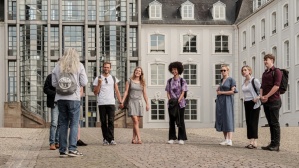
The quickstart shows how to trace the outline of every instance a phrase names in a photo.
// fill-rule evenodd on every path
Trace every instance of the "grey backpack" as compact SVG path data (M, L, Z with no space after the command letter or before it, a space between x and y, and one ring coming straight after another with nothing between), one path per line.
M77 84L76 80L73 75L74 74L70 73L62 72L59 77L58 82L58 84L56 88L56 92L61 95L71 95L76 92L77 88Z

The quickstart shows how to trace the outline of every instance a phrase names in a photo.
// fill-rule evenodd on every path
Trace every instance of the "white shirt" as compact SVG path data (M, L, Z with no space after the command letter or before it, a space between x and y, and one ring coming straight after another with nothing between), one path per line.
M114 90L115 92L114 86L114 82L113 78L109 73L109 75L108 77L104 77L102 74L101 77L102 81L100 91L98 95L98 105L115 105L115 97ZM98 84L98 77L96 77L93 83L93 86L97 86ZM115 83L116 85L119 81L115 76Z
M252 82L253 78L252 76L247 86L249 87L248 90L249 88L252 97L255 98L258 96L255 91L252 85ZM258 93L260 92L261 83L260 83L258 79L255 78L254 81L254 83ZM261 102L259 99L255 104L253 108L254 109L255 109L261 106ZM245 97L247 94L245 95L244 93L244 98L245 96L244 100L245 100L249 99ZM243 85L245 85L245 80L242 86L242 90L243 89Z

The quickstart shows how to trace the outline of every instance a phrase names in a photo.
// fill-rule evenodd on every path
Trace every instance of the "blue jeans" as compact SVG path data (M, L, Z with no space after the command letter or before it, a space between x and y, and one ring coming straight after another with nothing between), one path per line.
M50 145L53 144L58 144L59 142L59 132L58 117L59 113L58 108L59 107L55 104L54 108L51 108L51 121L50 132L49 141Z
M69 143L68 150L71 151L75 151L77 148L77 141L78 127L80 112L80 101L72 100L59 100L57 101L59 112L59 118L60 132L59 130L60 135L59 139L60 145L59 152L61 152L65 153L67 150L67 138L70 138L69 139ZM70 132L69 137L68 136L68 128L70 128Z

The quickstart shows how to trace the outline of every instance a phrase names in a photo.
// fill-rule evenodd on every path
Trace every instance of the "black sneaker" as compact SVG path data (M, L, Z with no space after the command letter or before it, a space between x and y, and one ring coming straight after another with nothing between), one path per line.
M87 146L87 144L83 142L83 141L79 139L77 142L77 146Z
M68 152L68 156L73 157L83 156L83 154L76 150L77 151L70 151Z
M63 158L64 157L68 157L68 155L64 152L60 152L60 156L59 157Z

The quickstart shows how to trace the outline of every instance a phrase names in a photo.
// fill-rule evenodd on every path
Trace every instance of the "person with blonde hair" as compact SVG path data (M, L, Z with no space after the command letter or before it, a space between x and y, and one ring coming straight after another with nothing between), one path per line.
M250 66L246 65L241 68L241 73L243 77L245 77L244 83L242 84L242 88L244 99L245 113L247 129L247 137L250 141L248 145L244 147L251 149L256 149L257 147L258 131L258 124L259 120L260 108L261 103L259 94L260 90L261 84L258 79L255 78L251 76L252 72L252 68Z
M80 156L84 155L77 150L77 143L78 127L80 112L80 87L84 87L88 82L88 80L85 69L82 63L80 63L79 56L78 52L73 48L66 48L63 56L55 67L52 72L52 83L53 87L56 87L56 92L55 101L57 101L59 111L59 115L60 135L59 140L60 148L59 146L60 157L64 157L69 156L73 157ZM70 132L68 137L68 129L70 126ZM67 154L67 149L69 150ZM69 140L68 147L67 146Z
M224 141L219 144L221 145L225 145L232 146L232 135L234 131L234 95L237 91L236 90L236 84L235 80L231 77L229 75L229 66L225 65L222 65L220 71L222 75L222 78L218 88L217 87L216 93L217 91L216 108L216 118L215 127L218 132L222 131L224 136Z
M147 95L143 71L141 67L136 67L131 77L126 83L124 95L122 100L124 101L127 97L128 101L127 105L128 107L128 115L131 116L133 123L133 131L132 144L142 144L142 143L139 130L139 124L140 118L141 116L142 118L144 109L142 99L142 95L146 103L146 111L150 110L149 109L149 104ZM124 104L124 102L121 103Z

